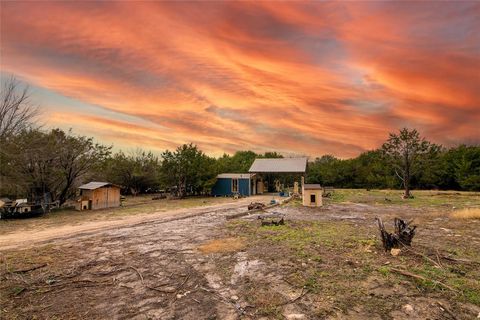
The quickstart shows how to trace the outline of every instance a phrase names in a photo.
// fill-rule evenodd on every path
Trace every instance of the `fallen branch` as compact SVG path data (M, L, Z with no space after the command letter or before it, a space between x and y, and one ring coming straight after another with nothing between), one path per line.
M437 301L436 303L440 306L440 308L449 314L452 318L452 319L457 320L457 317L446 307L441 303Z
M39 269L44 267L48 265L46 264L47 263L35 266L25 269L21 269L12 271L12 273L25 273Z
M260 209L253 209L249 211L242 212L226 216L226 220L229 220L253 214L253 213L261 211L265 211L274 207L282 205L288 203L291 199L293 197L290 197L280 202L276 202L275 204L267 205L264 208Z
M422 276L415 274L409 272L404 270L394 268L390 268L391 271L398 273L402 275L410 277L416 279L424 281L430 281L434 283L435 284L439 285L456 293L460 293L459 291L439 281L431 279L428 279Z
M454 258L450 256L441 256L443 259L455 262L469 263L472 264L480 264L480 262L466 259L460 258Z
M422 253L416 251L410 248L406 247L405 247L401 249L403 249L407 251L407 252L411 252L413 254L424 258L439 268L443 268L443 266L439 263L432 259L426 255Z

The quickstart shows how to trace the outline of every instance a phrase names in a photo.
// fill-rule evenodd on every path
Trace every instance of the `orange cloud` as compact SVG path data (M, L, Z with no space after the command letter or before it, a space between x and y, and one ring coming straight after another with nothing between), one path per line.
M143 142L147 147L159 150L187 142L194 142L213 155L247 148L257 151L276 150L315 156L330 153L345 157L376 147L386 138L388 132L403 126L414 126L436 142L479 141L480 93L480 5L475 3L383 3L357 4L353 3L217 2L212 3L118 2L1 2L1 71L15 74L33 85L91 106L88 111L74 105L66 105L64 112L51 108L56 102L47 99L44 107L50 115L50 124L67 126L73 113L83 133L126 147ZM109 110L112 118L102 115L102 110Z

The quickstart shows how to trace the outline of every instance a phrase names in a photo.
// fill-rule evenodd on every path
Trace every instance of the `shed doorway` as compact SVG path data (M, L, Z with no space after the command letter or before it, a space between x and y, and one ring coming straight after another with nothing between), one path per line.
M311 194L310 197L310 202L311 204L315 204L316 202L316 196L315 194Z

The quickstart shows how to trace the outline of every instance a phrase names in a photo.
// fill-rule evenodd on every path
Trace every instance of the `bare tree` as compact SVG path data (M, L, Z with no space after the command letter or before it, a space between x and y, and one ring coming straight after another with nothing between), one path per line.
M0 121L0 141L4 141L8 137L16 134L32 125L39 112L38 108L31 103L30 98L30 91L28 86L21 86L21 83L12 76L12 77L3 83L1 90Z

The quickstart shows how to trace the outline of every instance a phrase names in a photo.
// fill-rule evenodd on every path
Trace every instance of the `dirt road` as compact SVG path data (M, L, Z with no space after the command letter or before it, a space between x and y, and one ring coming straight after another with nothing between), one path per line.
M2 300L2 317L13 318L35 314L42 319L55 317L78 319L82 318L99 319L111 318L124 319L206 319L217 316L223 319L236 318L235 304L229 298L236 293L215 291L219 286L216 282L216 276L207 271L215 265L208 257L197 250L199 245L217 237L220 230L218 226L224 224L226 215L245 211L246 206L253 199L240 199L233 203L190 209L184 209L148 216L148 220L141 216L105 223L85 224L65 227L55 230L45 230L5 236L0 236L3 258L21 248L28 260L20 263L46 266L27 273L10 273L15 277L29 284L27 288L10 300ZM8 262L4 261L4 267L8 269ZM268 197L258 198L265 201ZM45 245L38 250L38 245ZM39 294L43 297L38 301Z
M242 198L228 203L194 208L184 208L175 210L161 211L151 214L127 216L115 220L95 221L90 221L86 220L79 224L52 226L45 227L40 224L37 229L25 230L19 230L13 233L0 234L0 250L28 248L34 245L50 243L55 240L65 240L71 237L85 236L97 233L102 231L124 227L129 227L152 222L166 222L175 219L183 219L216 211L235 210L246 210L246 206L252 201L266 201L272 198L267 196L258 196L254 198Z

